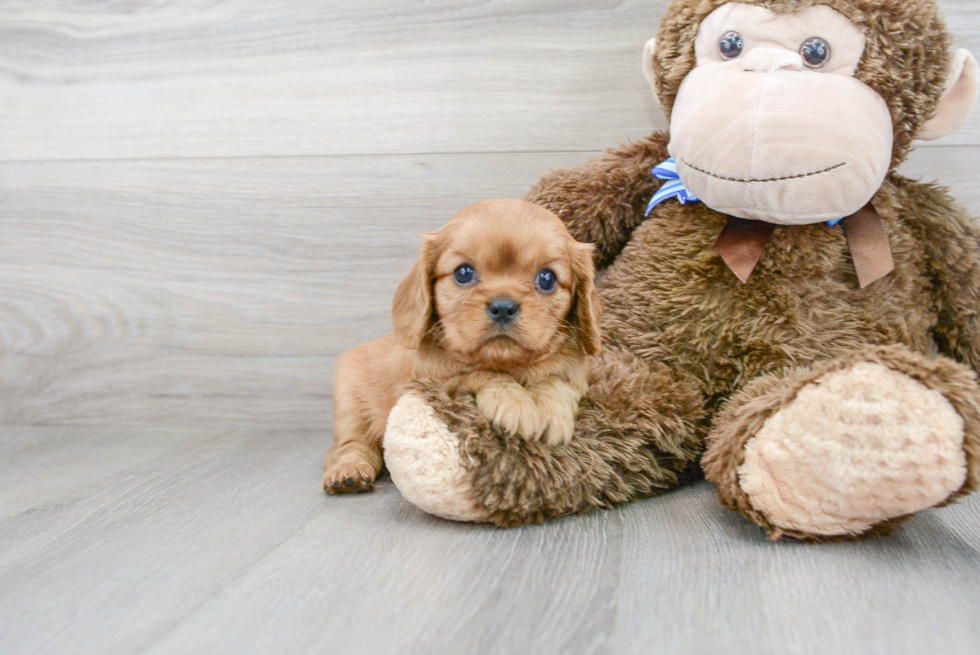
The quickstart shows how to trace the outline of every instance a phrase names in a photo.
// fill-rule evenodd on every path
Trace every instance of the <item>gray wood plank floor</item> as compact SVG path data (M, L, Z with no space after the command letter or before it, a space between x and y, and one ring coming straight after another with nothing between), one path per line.
M767 542L758 530L718 505L708 484L700 484L628 506L514 530L441 521L412 507L386 479L371 494L329 499L317 489L320 456L330 440L325 432L264 429L23 427L0 430L0 653L264 653L584 653L867 654L977 653L980 639L980 497L917 517L893 537L860 543L819 546Z

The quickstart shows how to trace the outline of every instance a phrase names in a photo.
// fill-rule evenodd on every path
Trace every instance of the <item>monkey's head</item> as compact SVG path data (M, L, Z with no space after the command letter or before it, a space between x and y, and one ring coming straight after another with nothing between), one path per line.
M977 97L980 68L967 50L950 52L951 38L933 0L672 0L655 39L646 44L643 68L671 125L669 150L684 184L713 210L740 217L798 226L852 215L871 200L890 171L904 162L913 139L930 140L951 133L965 120Z

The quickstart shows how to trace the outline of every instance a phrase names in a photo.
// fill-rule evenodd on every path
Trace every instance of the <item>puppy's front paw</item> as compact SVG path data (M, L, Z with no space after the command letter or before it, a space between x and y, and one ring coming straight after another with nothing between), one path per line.
M541 435L542 429L537 405L531 395L520 384L510 383L488 386L476 393L477 406L491 423L508 434L517 435L529 440L535 440Z
M578 411L578 405L581 394L569 384L563 380L554 378L532 389L538 405L544 442L550 445L558 445L565 444L571 441L574 429L574 421Z
M547 426L543 435L543 441L550 445L560 445L569 443L573 437L575 413L566 407L556 406L541 406L542 420Z
M365 452L361 449L334 449L328 453L324 466L324 473L322 484L324 491L329 494L337 494L372 491L375 480L381 468L380 455L372 457L372 453Z

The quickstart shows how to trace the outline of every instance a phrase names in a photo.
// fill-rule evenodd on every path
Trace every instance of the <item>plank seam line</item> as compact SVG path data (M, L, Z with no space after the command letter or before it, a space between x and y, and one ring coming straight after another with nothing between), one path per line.
M35 159L0 159L0 165L52 163L50 164L68 163L139 162L202 161L281 159L318 159L396 157L442 157L484 155L531 155L554 154L580 154L601 153L603 148L594 149L487 151L429 152L353 153L267 155L242 155L190 157L150 157ZM969 147L967 146L950 146L954 147Z

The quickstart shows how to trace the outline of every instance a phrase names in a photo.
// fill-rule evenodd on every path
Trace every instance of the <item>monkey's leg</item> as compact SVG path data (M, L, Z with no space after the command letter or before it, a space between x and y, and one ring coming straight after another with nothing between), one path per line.
M384 444L386 465L396 485L408 500L428 512L455 520L490 521L503 526L514 526L618 504L666 490L679 484L700 453L699 427L703 424L704 409L698 384L662 365L649 365L622 350L606 347L602 355L592 360L589 390L582 402L573 437L567 444L553 445L512 438L492 428L464 388L441 383L420 386L403 396L390 415Z
M810 369L792 370L755 380L733 398L717 416L702 463L707 478L716 484L722 502L768 530L771 537L789 536L807 540L829 540L884 533L920 510L947 503L975 489L980 481L980 391L973 371L946 358L927 358L900 346L868 348Z

